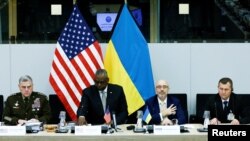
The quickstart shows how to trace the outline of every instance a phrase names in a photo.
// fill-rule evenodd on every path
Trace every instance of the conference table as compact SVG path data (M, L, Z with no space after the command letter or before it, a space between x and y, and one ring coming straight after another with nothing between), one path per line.
M184 126L189 132L167 135L156 135L152 133L134 133L133 130L127 130L126 126L130 126L127 124L123 125L119 125L118 127L122 130L118 130L118 131L111 134L91 135L76 135L72 133L68 132L69 133L63 133L47 132L46 130L38 132L39 133L30 133L23 135L12 136L6 135L1 135L0 137L0 141L78 141L82 140L87 141L140 141L159 141L163 140L172 141L208 141L207 132L198 132L196 128L200 128L204 127L200 124L185 124Z

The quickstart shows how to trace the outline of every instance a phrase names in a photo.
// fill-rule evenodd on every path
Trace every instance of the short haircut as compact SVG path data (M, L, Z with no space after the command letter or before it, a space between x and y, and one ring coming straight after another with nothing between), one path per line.
M108 78L108 75L106 70L104 69L98 69L95 74L95 76L102 75L106 78Z
M218 87L220 83L225 84L230 83L232 92L233 90L233 81L231 79L227 77L224 77L220 79L218 85Z
M28 75L23 75L25 76L21 76L19 79L19 85L21 82L25 82L30 81L33 85L33 81L32 78Z

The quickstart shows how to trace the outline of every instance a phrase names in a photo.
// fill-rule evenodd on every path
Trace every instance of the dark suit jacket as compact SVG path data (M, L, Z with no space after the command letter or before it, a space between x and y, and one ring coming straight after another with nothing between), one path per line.
M223 104L220 97L218 93L217 94L209 99L206 104L205 109L205 110L210 111L210 119L215 118L215 117L220 121L223 123L227 123L231 122L227 120L227 116L230 111L234 114L236 119L240 120L240 116L242 115L244 107L242 106L245 106L241 104L241 100L236 94L232 93L230 97L228 106L228 110L223 110Z
M25 108L24 103L24 101L21 93L19 92L20 93L16 93L8 97L5 103L5 106L3 116L5 124L15 125L17 124L19 119L28 120L35 118L39 120L41 122L47 123L50 120L51 116L51 109L48 100L47 96L39 92L32 92L29 99L28 107ZM37 103L39 104L34 105L35 101L39 102Z
M147 100L146 99L146 104L145 108L148 107L150 113L152 117L152 118L149 124L160 124L161 122L161 118L159 114L160 112L159 103L157 97L157 95L156 95L154 96L153 96ZM168 116L168 117L170 120L175 118L178 119L178 124L185 124L187 122L186 119L184 111L179 100L175 97L168 95L167 98L167 107L168 107L172 104L174 104L177 108L176 113L177 114Z
M86 119L88 123L90 123L94 125L100 124L104 124L105 122L104 117L104 113L102 104L98 89L95 85L93 85L83 90L80 106L78 108L77 112L77 116L85 116ZM118 85L112 84L108 84L107 95L107 99L106 106L109 107L111 114L115 113L116 117L117 124L121 124L125 123L126 120L128 115L127 104L124 92L122 87Z

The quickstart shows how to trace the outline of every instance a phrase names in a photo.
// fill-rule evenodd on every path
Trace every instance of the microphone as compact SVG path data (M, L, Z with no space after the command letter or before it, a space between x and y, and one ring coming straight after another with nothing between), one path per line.
M66 127L66 112L64 111L60 111L59 117L60 121L58 125L58 128L56 132L59 133L64 133L68 132L68 129Z
M143 113L140 109L138 112L137 110L137 126L138 128L142 128L142 119Z
M145 132L146 129L143 128L142 119L143 115L143 111L139 110L137 112L137 124L134 130L134 132Z
M113 127L117 133L117 125L115 112L113 110L112 114L113 122Z
M210 111L205 110L203 116L204 119L203 128L197 128L197 131L202 132L208 132L208 126L210 122L209 120L210 118Z
M204 120L203 127L204 129L208 129L208 127L210 120L209 122L210 116L210 111L205 110L203 116Z

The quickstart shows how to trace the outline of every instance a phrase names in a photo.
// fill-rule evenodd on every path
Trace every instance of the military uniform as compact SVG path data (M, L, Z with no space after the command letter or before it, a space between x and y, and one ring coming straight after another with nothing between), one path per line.
M18 120L20 119L27 120L34 118L40 121L41 122L48 123L51 117L51 110L47 96L41 93L33 91L28 100L27 104L25 106L25 102L23 97L21 93L16 93L8 97L5 103L4 114L3 112L3 117L5 124L10 125L14 125L18 124Z

